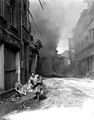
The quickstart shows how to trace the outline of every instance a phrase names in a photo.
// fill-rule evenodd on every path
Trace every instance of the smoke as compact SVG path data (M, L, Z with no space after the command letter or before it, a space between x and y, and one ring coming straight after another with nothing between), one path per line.
M62 13L61 10L58 10L58 7L60 7L59 9L61 9L61 6L59 6L57 7L57 5L56 6L54 2L46 2L44 1L44 2L42 2L44 7L44 10L42 10L38 2L35 2L33 3L31 2L31 4L30 4L30 10L33 16L34 16L34 19L35 19L36 23L40 31L40 34L36 27L35 27L34 23L31 18L32 32L36 39L38 38L38 39L41 39L43 46L44 49L42 50L42 53L44 51L44 54L45 54L45 51L46 53L51 53L51 52L54 52L56 49L60 35L60 31L63 26L64 23L64 20L65 20L64 8L62 7ZM40 35L41 34L41 35Z
M68 1L60 0L41 0L44 8L44 10L43 11L40 5L38 0L31 0L30 3L30 10L32 14L33 15L37 25L40 31L40 33L39 33L34 24L33 20L31 18L32 32L35 37L36 40L37 38L41 40L43 45L42 53L45 53L43 54L54 52L56 49L57 48L62 51L62 49L66 47L68 37L70 37L71 33L72 30L78 19L83 8L83 5L82 0L66 0ZM61 46L61 50L60 48Z
M34 18L39 29L39 32L37 29L35 25L34 26L34 21L31 19L30 19L32 27L32 32L35 39L39 39L42 41L43 47L40 51L40 56L41 56L39 61L39 65L37 66L40 66L37 72L40 74L47 76L48 75L52 75L57 72L56 69L57 69L55 63L56 65L55 59L57 51L56 50L60 51L61 53L66 49L68 44L67 45L67 40L71 33L73 27L76 23L82 8L81 1L82 0L76 0L78 2L75 2L75 0L45 0L41 0L43 5L44 11L41 7L38 0L31 0L30 5L30 10ZM57 71L61 73L62 69L61 71ZM46 70L45 68L46 66ZM62 67L62 64L61 65Z

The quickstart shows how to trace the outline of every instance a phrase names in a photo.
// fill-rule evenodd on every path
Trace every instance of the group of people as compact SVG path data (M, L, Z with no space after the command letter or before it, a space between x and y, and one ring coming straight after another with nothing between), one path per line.
M32 90L33 88L34 93L39 94L43 92L43 82L41 76L37 74L35 76L33 72L29 80L28 79L28 84L29 82L32 86Z
M22 94L26 95L28 92L32 92L33 91L36 95L37 96L38 96L43 93L43 82L40 75L32 73L31 76L28 81L27 84L23 85L18 81L15 85L15 87L16 91L17 91L21 94Z

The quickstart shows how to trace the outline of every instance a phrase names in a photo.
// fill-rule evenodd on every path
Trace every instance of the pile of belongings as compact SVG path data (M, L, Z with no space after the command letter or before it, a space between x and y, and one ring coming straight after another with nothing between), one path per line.
M15 90L19 93L23 95L25 95L30 92L34 92L35 94L39 93L43 93L43 91L42 87L43 83L41 78L42 77L37 74L38 75L34 75L34 73L33 72L31 76L29 79L27 84L23 85L19 82L21 81L17 81L15 85Z

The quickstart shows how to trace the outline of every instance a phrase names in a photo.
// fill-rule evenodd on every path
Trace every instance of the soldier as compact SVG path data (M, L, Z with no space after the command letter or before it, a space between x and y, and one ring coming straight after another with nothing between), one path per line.
M34 92L36 95L36 97L39 101L39 97L43 92L43 84L40 76L38 75L39 74L35 75L35 80L33 81L37 84L34 85Z
M34 80L35 76L33 72L28 82L32 84L33 86L34 84Z

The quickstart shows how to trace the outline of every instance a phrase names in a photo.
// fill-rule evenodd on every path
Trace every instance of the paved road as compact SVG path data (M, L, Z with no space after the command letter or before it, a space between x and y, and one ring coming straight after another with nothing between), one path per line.
M23 117L23 120L27 119L27 115L28 116L28 120L30 119L31 120L31 118L35 120L39 119L44 120L44 119L63 120L61 119L67 120L71 120L69 119L76 120L94 120L94 85L94 81L92 80L86 79L68 78L50 78L45 80L45 83L48 89L47 99L41 101L40 106L38 110L33 111L29 109L24 111L20 113L16 113L6 116L9 118L11 118L11 120L21 120Z
M74 82L74 80L68 81L70 80L55 78L51 79L47 79L45 82L45 83L48 87L49 92L47 96L47 99L46 100L41 103L43 103L42 105L42 109L44 109L56 106L59 107L63 106L66 107L81 107L84 101L84 99L88 98L87 97L87 94L84 92L79 88L78 87L77 85L78 81ZM71 84L74 83L76 84Z

